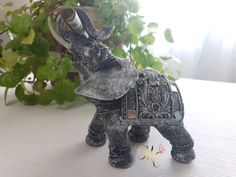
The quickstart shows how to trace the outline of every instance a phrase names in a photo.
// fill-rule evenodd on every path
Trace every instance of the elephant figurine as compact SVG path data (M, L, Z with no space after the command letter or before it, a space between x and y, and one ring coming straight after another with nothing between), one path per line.
M131 166L132 162L131 148L128 142L128 138L134 142L144 142L149 138L150 126L154 127L169 141L172 146L171 155L177 161L183 163L188 163L196 157L193 149L194 143L190 135L186 130L183 123L184 113L184 107L180 92L177 86L174 82L170 81L162 74L150 69L145 69L141 71L137 71L130 60L116 57L112 55L107 46L103 45L103 41L108 39L114 29L112 26L105 26L100 31L96 31L90 19L86 13L78 7L60 7L57 11L60 16L57 21L58 25L58 30L53 29L50 18L49 21L49 27L54 38L65 47L72 54L73 62L80 74L82 83L75 91L75 93L91 98L97 109L92 121L89 126L88 132L86 139L87 144L93 146L101 146L105 144L107 136L109 141L109 162L113 167L122 168L127 168ZM131 127L128 131L129 125Z

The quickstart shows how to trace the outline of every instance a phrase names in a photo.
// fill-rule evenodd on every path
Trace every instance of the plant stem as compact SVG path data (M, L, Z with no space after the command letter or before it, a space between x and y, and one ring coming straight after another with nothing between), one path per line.
M4 94L4 102L6 106L7 104L7 95L9 88L6 88Z

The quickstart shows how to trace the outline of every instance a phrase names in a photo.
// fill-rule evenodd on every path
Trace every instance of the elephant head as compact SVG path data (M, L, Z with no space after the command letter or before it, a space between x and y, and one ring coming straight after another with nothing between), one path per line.
M125 94L126 94L129 89L134 86L135 82L137 79L137 72L133 65L131 64L129 60L121 59L112 55L110 51L107 46L103 44L103 41L109 38L111 34L115 27L107 26L103 27L101 31L96 31L90 19L86 13L78 7L74 8L68 7L61 7L57 9L59 14L58 23L58 33L53 29L51 24L49 20L49 27L55 39L65 47L66 47L71 54L73 59L74 64L78 69L82 78L84 82L74 91L78 94L89 97L94 99L105 100L111 100L119 98Z

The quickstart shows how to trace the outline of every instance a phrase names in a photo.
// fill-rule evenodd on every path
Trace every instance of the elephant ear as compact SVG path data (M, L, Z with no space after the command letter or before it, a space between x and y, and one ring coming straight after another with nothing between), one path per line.
M117 59L121 66L121 68L114 67L105 69L99 70L90 76L90 78L77 88L75 89L75 93L81 95L94 99L103 100L112 100L120 98L128 92L130 88L133 88L138 78L137 72L133 65L127 60L121 60Z
M101 41L105 41L105 40L109 39L109 38L114 30L115 28L115 26L114 26L108 25L110 26L104 26L101 30L100 32L99 30L98 37Z

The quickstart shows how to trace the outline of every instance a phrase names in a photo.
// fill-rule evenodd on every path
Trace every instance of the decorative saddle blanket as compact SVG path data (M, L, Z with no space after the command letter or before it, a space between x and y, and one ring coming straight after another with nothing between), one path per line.
M157 119L174 119L178 121L182 120L184 115L184 109L182 99L179 90L177 86L174 82L167 80L165 76L153 70L149 69L145 69L139 73L139 78L136 82L135 88L130 89L127 94L122 97L121 104L122 105L121 110L121 118L132 121L143 119L153 121Z

